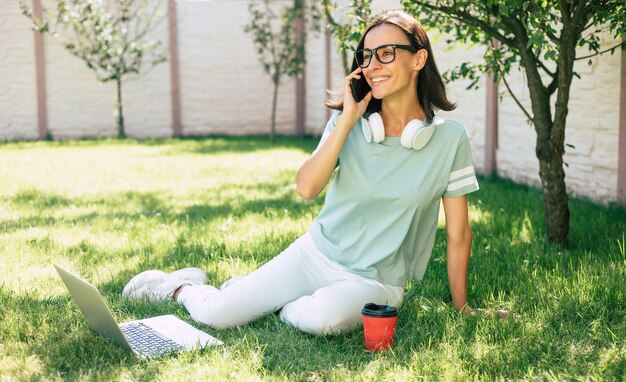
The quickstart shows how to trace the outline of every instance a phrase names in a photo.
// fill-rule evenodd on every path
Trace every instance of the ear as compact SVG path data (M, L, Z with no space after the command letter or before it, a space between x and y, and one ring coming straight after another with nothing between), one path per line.
M420 71L425 65L428 57L428 51L425 49L421 49L417 52L416 53L414 63L414 70Z

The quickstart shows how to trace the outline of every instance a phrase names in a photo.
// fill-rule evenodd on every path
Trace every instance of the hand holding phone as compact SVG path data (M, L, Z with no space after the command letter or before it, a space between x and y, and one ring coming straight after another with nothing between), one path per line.
M343 112L352 115L356 118L360 117L365 112L370 99L371 99L370 88L362 72L362 68L359 67L347 76L344 83L344 105ZM349 93L351 93L353 99L350 99Z

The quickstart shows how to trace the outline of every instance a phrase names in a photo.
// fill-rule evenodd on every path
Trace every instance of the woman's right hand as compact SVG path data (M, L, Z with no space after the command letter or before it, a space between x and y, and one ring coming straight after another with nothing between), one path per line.
M335 127L332 131L300 168L296 176L296 190L299 195L308 200L313 200L321 193L329 181L332 174L337 166L337 162L344 144L353 127L365 111L372 96L371 91L358 103L353 99L350 83L350 79L360 79L362 75L362 69L358 68L345 78L345 84L343 94L343 110L336 122Z
M356 102L353 96L350 82L353 78L358 80L363 76L361 67L359 67L351 73L345 78L343 98L343 109L342 114L356 122L363 114L366 110L368 104L372 97L371 89L360 102Z

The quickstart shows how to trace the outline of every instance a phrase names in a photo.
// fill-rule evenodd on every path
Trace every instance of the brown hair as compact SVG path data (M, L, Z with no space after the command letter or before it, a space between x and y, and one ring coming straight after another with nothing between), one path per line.
M374 17L361 38L356 50L363 49L365 37L371 29L384 23L398 26L405 34L413 47L426 49L428 54L425 65L420 71L417 78L417 93L419 101L423 108L427 119L433 119L435 110L449 111L455 109L456 105L447 99L446 91L440 74L437 68L428 36L419 22L414 18L402 11L388 11ZM341 83L342 89L332 93L325 103L327 107L337 110L343 109L343 82ZM366 113L372 113L381 111L382 100L372 98L367 106ZM351 71L357 70L358 65L354 58Z

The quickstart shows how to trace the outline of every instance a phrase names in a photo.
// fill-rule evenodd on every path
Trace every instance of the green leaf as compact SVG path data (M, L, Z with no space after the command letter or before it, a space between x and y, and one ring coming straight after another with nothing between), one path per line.
M558 56L558 52L555 50L548 50L544 55L544 59L547 60L549 60L556 61Z

